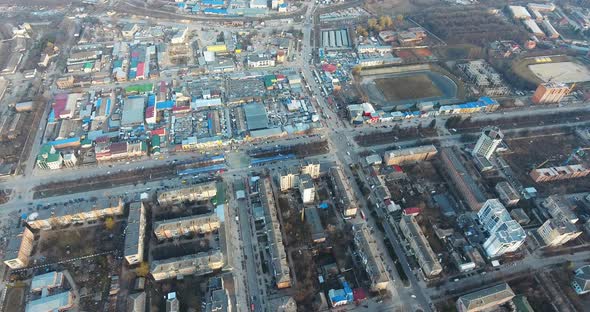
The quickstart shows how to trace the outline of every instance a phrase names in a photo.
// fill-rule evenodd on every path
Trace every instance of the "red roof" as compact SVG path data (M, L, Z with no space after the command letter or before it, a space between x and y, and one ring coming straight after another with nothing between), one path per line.
M403 169L398 165L394 165L392 166L395 171L399 172L403 172Z
M354 301L361 301L366 299L367 297L366 292L361 288L356 288L354 289L353 290L353 297Z
M173 110L174 113L179 113L186 112L190 111L190 106L178 106L174 105L172 110Z
M421 212L421 208L417 207L410 207L412 208L408 208L404 209L403 213L406 215L417 215Z
M167 88L166 83L165 81L161 81L160 84L160 89L159 87L160 92L166 92Z
M166 135L166 129L164 128L159 128L157 129L151 130L151 134L153 135L157 135L161 136Z
M323 65L322 66L322 70L327 72L332 73L336 71L337 70L337 66L332 64L325 64Z
M146 109L145 117L148 118L155 116L155 110L154 106L148 106Z
M111 154L119 154L126 153L127 151L127 142L117 142L111 144L110 147Z
M143 62L139 62L137 65L137 72L136 76L139 77L143 77L144 75L145 67L145 63Z

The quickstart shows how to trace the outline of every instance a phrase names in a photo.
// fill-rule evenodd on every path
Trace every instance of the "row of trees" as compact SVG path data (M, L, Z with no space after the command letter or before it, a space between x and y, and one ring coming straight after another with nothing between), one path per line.
M374 18L370 18L367 22L366 28L360 25L356 28L357 35L365 37L369 36L369 32L379 32L383 30L391 29L395 27L394 21L392 17L387 15L381 15L378 19ZM402 23L404 19L404 15L396 15L396 22Z

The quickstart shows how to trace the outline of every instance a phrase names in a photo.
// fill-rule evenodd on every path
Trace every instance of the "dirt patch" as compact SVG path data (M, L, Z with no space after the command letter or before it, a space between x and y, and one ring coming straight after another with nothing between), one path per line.
M24 301L25 297L25 286L16 288L14 287L7 288L6 292L6 296L4 308L6 312L19 312L23 310Z
M441 91L430 78L427 74L419 73L413 75L394 77L376 79L375 83L380 91L381 91L388 101L394 102L398 101L422 98L436 97L444 95Z

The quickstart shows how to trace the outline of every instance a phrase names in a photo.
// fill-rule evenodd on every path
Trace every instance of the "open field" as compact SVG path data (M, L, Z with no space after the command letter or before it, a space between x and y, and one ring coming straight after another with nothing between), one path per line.
M509 66L511 67L511 72L521 79L529 83L536 85L545 81L554 76L555 81L566 81L564 79L577 73L567 73L562 71L559 66L554 65L557 63L572 63L572 65L566 65L572 69L578 69L583 68L586 72L585 76L588 75L588 70L584 64L572 57L564 55L554 55L545 57L550 58L550 62L541 64L537 63L536 58L534 57L518 59L513 60ZM537 65L544 65L540 67Z
M407 100L425 97L438 97L444 95L433 81L429 78L427 74L419 73L418 74L412 75L392 77L376 79L375 83L377 87L388 101L394 101Z
M573 83L590 81L590 72L586 66L572 62L557 62L555 63L546 63L529 65L529 69L540 79L545 82L552 81L566 83Z
M417 15L412 17L415 21L425 27L436 35L450 44L457 43L469 43L483 46L490 42L498 40L514 40L518 42L522 42L528 38L528 34L520 27L488 12L486 8L478 6L432 6L420 11Z
M389 73L385 71L374 75L363 75L361 85L370 102L382 107L389 107L397 105L414 104L418 102L429 101L442 101L451 100L457 98L458 91L459 87L452 78L441 72L428 69L430 68L414 70L414 67L408 67L407 71L403 68L398 68L392 69Z

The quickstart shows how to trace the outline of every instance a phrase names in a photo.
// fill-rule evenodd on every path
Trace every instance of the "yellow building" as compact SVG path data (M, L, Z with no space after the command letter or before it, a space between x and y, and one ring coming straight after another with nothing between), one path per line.
M207 51L212 52L218 53L222 53L227 52L227 46L224 44L220 44L216 45L210 45L206 47Z
M539 85L532 97L532 102L536 104L542 104L557 103L561 101L564 97L568 95L573 87L574 86L570 87L565 84L561 83L547 83Z

